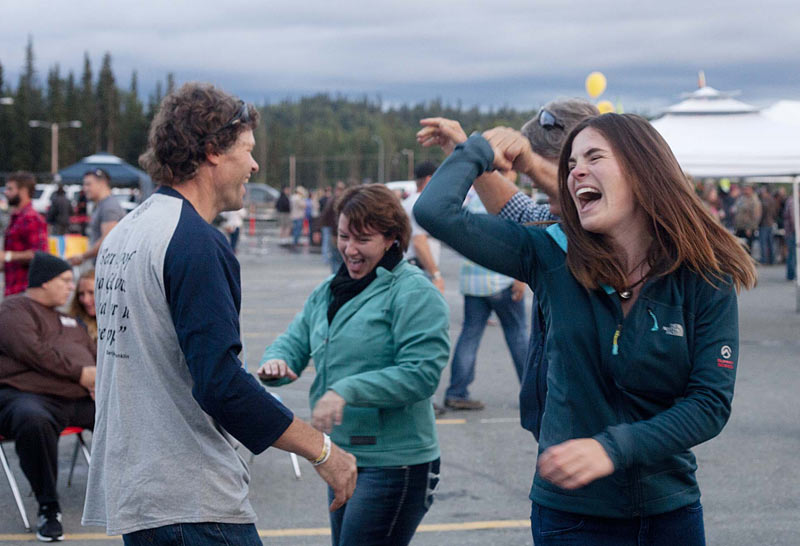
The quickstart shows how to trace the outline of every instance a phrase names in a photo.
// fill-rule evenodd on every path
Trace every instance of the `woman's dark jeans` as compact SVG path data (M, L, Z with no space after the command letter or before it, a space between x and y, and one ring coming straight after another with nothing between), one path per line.
M123 535L124 546L227 546L262 546L262 542L254 524L197 523L181 523L154 528Z
M532 503L531 525L534 545L539 546L559 545L586 546L704 546L705 542L702 507L699 501L692 504L670 512L653 516L621 519L595 517L556 510Z
M429 463L400 467L359 467L357 485L353 496L346 505L330 515L333 546L404 546L409 544L419 524L433 502L434 492L438 484L440 460L438 459ZM329 487L329 500L333 501L333 494Z

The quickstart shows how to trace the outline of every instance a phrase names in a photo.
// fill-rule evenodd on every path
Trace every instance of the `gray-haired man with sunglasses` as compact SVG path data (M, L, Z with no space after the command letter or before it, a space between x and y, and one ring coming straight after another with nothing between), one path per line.
M559 207L558 188L558 161L562 144L573 127L585 118L600 114L594 105L582 99L559 99L546 104L533 118L523 125L521 132L529 140L530 148L526 153L527 165L523 172L549 197L550 205L537 205L531 198L519 191L515 184L498 172L490 172L476 179L474 187L488 212L513 221L524 224L558 220ZM520 396L521 424L538 438L546 394L547 361L544 353L545 325L534 293L532 309L531 334L526 368L523 375ZM467 140L467 136L457 121L444 118L427 118L420 121L423 128L417 134L417 140L423 146L440 146L449 155L457 145ZM519 132L506 128L497 128L498 132L512 138L518 137Z

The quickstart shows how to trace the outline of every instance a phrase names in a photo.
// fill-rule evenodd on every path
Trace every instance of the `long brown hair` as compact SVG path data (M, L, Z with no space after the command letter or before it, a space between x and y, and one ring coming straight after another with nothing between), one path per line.
M583 129L594 128L608 141L621 168L631 186L635 200L648 217L648 227L652 240L647 256L650 277L662 276L673 272L684 264L708 282L723 281L729 276L738 290L755 286L757 278L754 262L742 246L707 210L684 175L670 148L661 136L645 119L635 115L610 113L585 119L574 128L565 141L559 161L559 193L562 211L562 226L568 240L567 264L575 278L588 289L594 289L603 283L622 291L627 285L627 273L618 251L606 237L583 229L567 184L569 170L568 165L574 139Z
M92 339L96 341L98 336L97 333L97 323L96 318L88 314L79 299L80 281L88 279L94 286L95 274L95 269L90 269L81 274L77 282L74 296L69 308L69 314L78 318L86 325L89 334Z

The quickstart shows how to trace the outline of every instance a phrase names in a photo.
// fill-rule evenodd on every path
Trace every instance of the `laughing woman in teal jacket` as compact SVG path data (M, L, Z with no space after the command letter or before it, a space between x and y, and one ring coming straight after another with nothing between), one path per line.
M586 119L575 127L564 142L559 164L559 191L563 222L546 228L526 227L488 215L469 215L460 206L475 177L492 168L527 171L536 160L525 137L507 128L470 137L442 164L413 209L420 225L473 262L529 283L538 296L547 322L548 391L541 428L537 468L531 491L533 540L536 545L693 546L704 544L704 527L692 447L717 435L729 418L738 354L737 289L756 284L754 264L738 242L704 209L664 140L647 121L637 116L609 114Z
M337 273L315 289L289 327L264 353L258 375L269 385L281 385L297 379L312 358L317 372L311 387L312 424L329 435L336 444L355 455L359 469L356 491L346 505L330 515L333 546L407 545L433 500L433 492L438 482L440 453L431 398L449 358L449 312L443 297L419 269L401 259L410 239L410 222L396 196L382 184L350 188L338 202L338 248L345 261Z

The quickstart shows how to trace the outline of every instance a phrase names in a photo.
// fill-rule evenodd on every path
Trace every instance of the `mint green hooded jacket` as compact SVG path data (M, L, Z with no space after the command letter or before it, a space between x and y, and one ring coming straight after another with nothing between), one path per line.
M314 290L285 333L266 349L261 361L283 359L299 376L313 358L316 372L309 396L311 408L327 390L332 389L346 400L342 424L334 428L331 437L334 443L356 456L358 467L382 467L420 464L435 460L440 454L431 399L449 358L449 310L441 294L417 267L401 261L391 272L379 266L376 278L365 290L340 308L329 327L326 313L331 300L330 277ZM286 379L266 383L275 386L289 383Z

